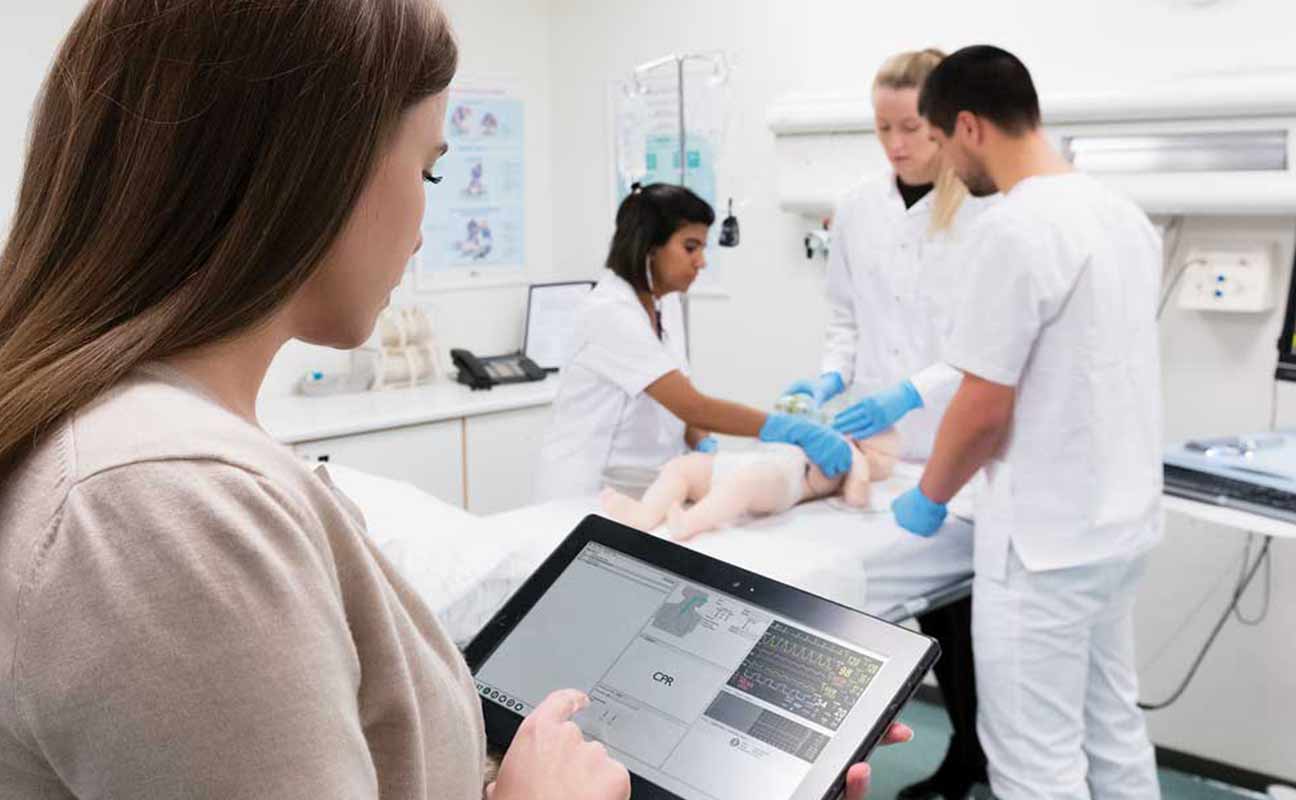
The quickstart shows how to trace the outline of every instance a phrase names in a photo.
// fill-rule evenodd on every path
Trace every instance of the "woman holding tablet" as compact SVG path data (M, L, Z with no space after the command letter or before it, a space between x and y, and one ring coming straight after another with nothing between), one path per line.
M424 0L282 0L236 6L216 0L90 0L59 50L33 116L28 157L0 267L0 616L0 784L10 800L89 797L372 798L479 800L486 782L482 710L466 664L431 612L373 546L352 503L257 427L254 401L273 356L290 338L347 348L364 342L419 242L425 182L444 146L445 91L455 73L457 49L444 13ZM494 800L626 797L626 771L567 720L583 701L578 692L560 692L536 709L487 792ZM862 766L852 773L856 793L867 776Z

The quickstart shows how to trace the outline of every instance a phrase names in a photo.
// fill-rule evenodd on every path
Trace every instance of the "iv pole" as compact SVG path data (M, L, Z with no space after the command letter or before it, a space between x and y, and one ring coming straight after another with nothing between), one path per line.
M648 89L644 83L645 76L663 67L674 64L676 77L679 152L679 186L686 186L687 168L687 156L685 102L685 64L691 61L711 64L718 81L723 82L728 76L728 64L723 52L713 53L675 53L637 66L633 71L634 87L637 92L646 93ZM689 297L685 294L680 298L683 312L686 356L690 354L690 328Z

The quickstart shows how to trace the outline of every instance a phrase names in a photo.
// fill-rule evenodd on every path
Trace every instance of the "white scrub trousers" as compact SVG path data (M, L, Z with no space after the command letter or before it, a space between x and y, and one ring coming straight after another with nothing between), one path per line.
M1154 756L1142 711L1138 708L1132 613L1136 590L1146 568L1146 555L1064 569L1030 572L1010 550L1005 580L975 577L973 593L973 637L978 699L978 732L988 759L992 790L999 800L1160 799Z

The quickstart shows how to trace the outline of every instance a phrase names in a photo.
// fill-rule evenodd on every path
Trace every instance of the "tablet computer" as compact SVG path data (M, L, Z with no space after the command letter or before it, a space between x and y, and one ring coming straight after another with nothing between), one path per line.
M595 515L586 517L471 642L465 653L481 697L488 741L505 749L525 716L554 689L577 688L592 700L574 719L587 737L599 740L630 770L635 800L822 800L840 795L848 766L866 758L939 655L939 645L923 635Z

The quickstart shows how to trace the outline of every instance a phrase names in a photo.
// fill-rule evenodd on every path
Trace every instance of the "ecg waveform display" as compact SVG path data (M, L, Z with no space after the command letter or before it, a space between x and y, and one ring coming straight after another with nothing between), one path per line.
M839 727L881 668L882 661L826 640L807 632L776 621L771 623L763 636L729 680L729 686L834 731Z

